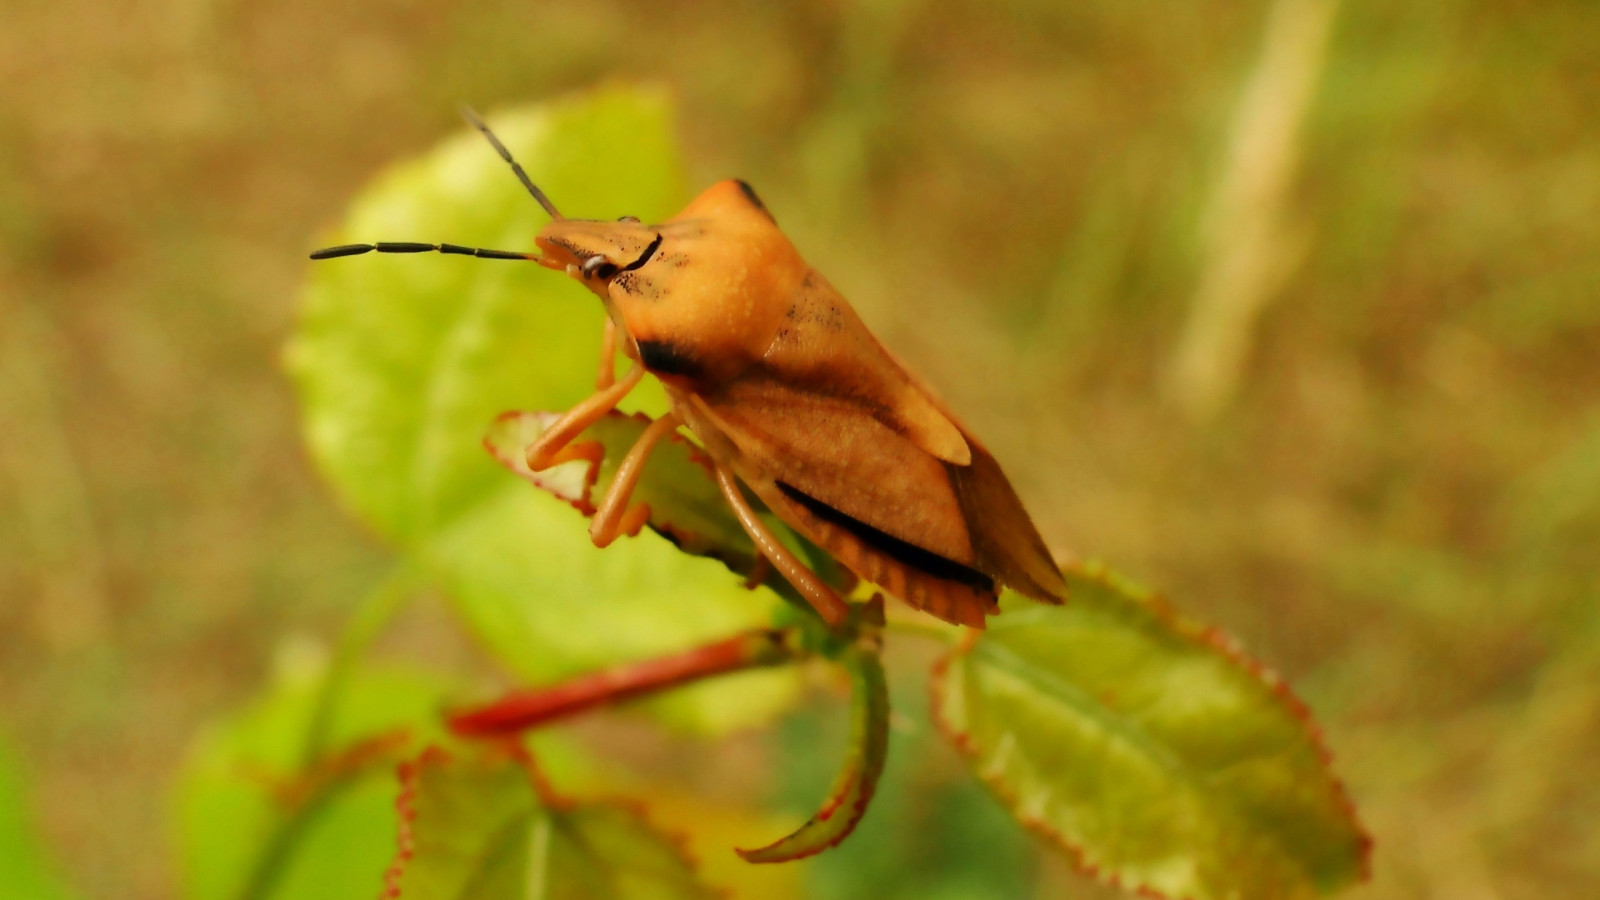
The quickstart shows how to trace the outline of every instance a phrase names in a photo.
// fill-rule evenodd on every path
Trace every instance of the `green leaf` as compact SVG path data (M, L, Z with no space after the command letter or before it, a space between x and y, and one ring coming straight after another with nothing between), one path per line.
M300 769L306 737L325 667L310 664L286 666L277 686L261 701L209 728L196 742L180 774L176 799L181 880L189 900L235 900L247 894L254 899L317 900L373 895L393 851L390 740L396 729L436 720L444 693L442 683L426 674L400 669L364 670L348 682L329 729L330 746L336 748L323 771L306 773ZM276 864L262 866L263 854L281 854ZM289 838L283 836L285 824L296 823ZM273 869L272 878L261 878L264 869Z
M865 647L858 644L845 652L839 660L850 673L852 682L851 725L846 758L821 808L796 831L768 845L751 850L737 849L741 857L752 863L788 862L814 855L839 844L854 831L867 810L885 766L888 744L889 701L886 681L878 646ZM882 624L882 609L879 605L876 610L877 623Z
M301 394L306 434L313 456L351 512L420 560L490 650L524 680L544 681L616 662L672 652L770 621L776 602L768 592L750 592L713 561L688 557L653 535L594 549L581 522L555 498L537 495L499 469L480 447L482 433L498 413L511 408L566 409L593 391L603 315L596 298L563 276L528 263L421 254L338 259L315 264L303 301L303 316L286 358ZM529 173L567 215L605 219L627 214L655 220L673 214L683 197L670 103L663 92L619 87L490 116L489 121ZM418 160L394 168L363 193L327 242L435 239L503 249L529 248L547 218L481 136L463 127L458 135ZM788 702L797 689L792 674L764 671L683 692L658 704L682 723L717 730L758 721ZM627 403L656 413L667 408L660 386L648 379Z
M875 792L870 812L848 840L802 867L810 896L832 900L1011 900L1015 898L1053 896L1038 891L1040 848L992 798L986 787L960 770L961 763L931 720L926 685L912 668L891 668L894 725L889 734L889 762ZM784 721L775 769L784 773L781 785L782 808L802 810L834 772L836 748L843 736L833 703L815 701Z
M1014 607L992 620L987 632L943 661L933 681L937 717L980 775L1021 822L1067 849L1082 867L1124 886L1175 898L1304 898L1332 892L1363 877L1369 846L1303 707L1271 674L1241 656L1219 636L1178 622L1157 599L1106 573L1091 570L1067 573L1071 592L1066 605Z
M387 897L405 900L623 900L699 900L719 896L702 883L676 842L650 829L634 812L614 806L566 801L551 796L528 760L502 756L456 761L435 749L402 768L400 855L389 872Z
M584 521L550 497L540 495L508 477L516 492L437 540L432 559L444 587L479 638L526 683L542 684L623 661L642 660L681 651L770 621L775 600L770 593L750 591L715 561L688 556L653 534L622 540L601 552L590 543ZM742 673L688 688L648 703L675 724L713 733L760 722L790 702L799 690L795 675L785 669Z

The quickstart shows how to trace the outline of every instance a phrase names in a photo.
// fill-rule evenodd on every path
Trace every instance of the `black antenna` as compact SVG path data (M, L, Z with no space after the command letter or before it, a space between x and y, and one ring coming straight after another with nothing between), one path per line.
M517 177L528 191L553 219L560 220L564 218L549 199L533 182L523 169L514 159L507 149L486 124L469 106L462 105L459 109L462 116L484 135L498 153L510 166Z
M321 260L365 254L369 252L388 253L410 253L437 252L445 254L467 255L485 259L539 260L539 254L468 247L446 243L437 244L410 242L379 242L370 244L348 244L320 249L310 254L311 260ZM464 105L459 108L462 116L486 137L496 151L509 165L522 184L554 220L565 219L544 193L537 187L499 139L470 107Z
M310 254L310 259L319 260L358 255L370 252L389 253L409 253L436 252L471 256L490 259L525 260L538 259L538 254L468 247L446 243L438 244L407 242L380 242L373 244L348 244L320 249Z

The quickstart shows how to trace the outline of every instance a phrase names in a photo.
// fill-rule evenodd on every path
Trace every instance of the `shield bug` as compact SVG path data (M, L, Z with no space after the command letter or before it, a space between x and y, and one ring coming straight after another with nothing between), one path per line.
M591 537L599 547L640 530L650 511L629 501L645 460L662 436L686 426L711 457L720 490L758 549L831 625L844 621L848 606L761 524L744 491L858 575L912 605L952 623L982 627L1003 584L1039 601L1061 603L1066 584L1020 500L993 457L929 390L883 348L836 289L804 261L749 185L736 179L716 183L665 223L564 218L479 117L463 110L553 220L536 238L537 253L410 242L343 245L316 251L313 260L369 253L435 252L531 261L567 274L597 295L607 311L598 391L555 421L526 451L529 468L538 471L574 458L572 441L611 409L648 373L663 382L672 410L654 422L627 454L591 522ZM618 379L612 363L617 345L634 364Z

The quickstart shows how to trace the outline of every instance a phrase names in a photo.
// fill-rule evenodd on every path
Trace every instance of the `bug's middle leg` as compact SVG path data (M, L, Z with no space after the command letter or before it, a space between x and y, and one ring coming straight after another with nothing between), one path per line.
M615 382L616 327L615 322L608 313L605 319L601 345L601 356L596 385L597 390L604 390L611 387Z
M759 551L813 607L822 619L833 627L843 623L849 615L849 606L820 577L797 558L767 529L743 496L732 472L725 466L718 464L715 468L719 487L740 523Z
M622 534L636 536L649 517L651 510L649 504L641 503L629 508L628 503L642 473L644 464L660 439L673 431L681 423L675 414L667 413L650 424L630 449L618 466L611 485L591 520L590 533L593 543L598 547L605 548Z
M525 449L526 463L533 472L541 471L561 461L557 456L576 436L611 411L642 379L644 372L642 365L636 363L622 379L586 399L561 416L536 440Z

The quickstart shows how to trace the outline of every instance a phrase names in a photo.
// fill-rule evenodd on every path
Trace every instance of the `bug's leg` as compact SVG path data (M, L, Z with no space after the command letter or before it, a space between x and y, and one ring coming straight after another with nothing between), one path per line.
M604 390L612 386L615 380L616 325L614 321L608 314L605 319L601 345L601 357L596 384L597 390Z
M597 466L602 462L605 452L605 447L599 440L569 443L551 456L546 467L551 468L575 460L581 460L587 463L592 467Z
M636 364L620 381L583 401L560 417L536 440L526 448L526 462L531 471L542 471L555 463L558 453L580 433L613 409L642 379L644 372L642 365Z
M813 607L822 619L831 626L838 626L845 621L849 613L849 607L833 590L789 551L764 525L743 496L732 472L720 463L716 468L718 485L742 526L764 558L768 560Z
M649 517L650 509L649 504L641 503L628 508L628 502L640 478L644 464L660 439L673 431L680 422L675 414L667 413L650 424L621 461L608 491L591 520L590 533L593 544L604 549L620 535L636 536Z

